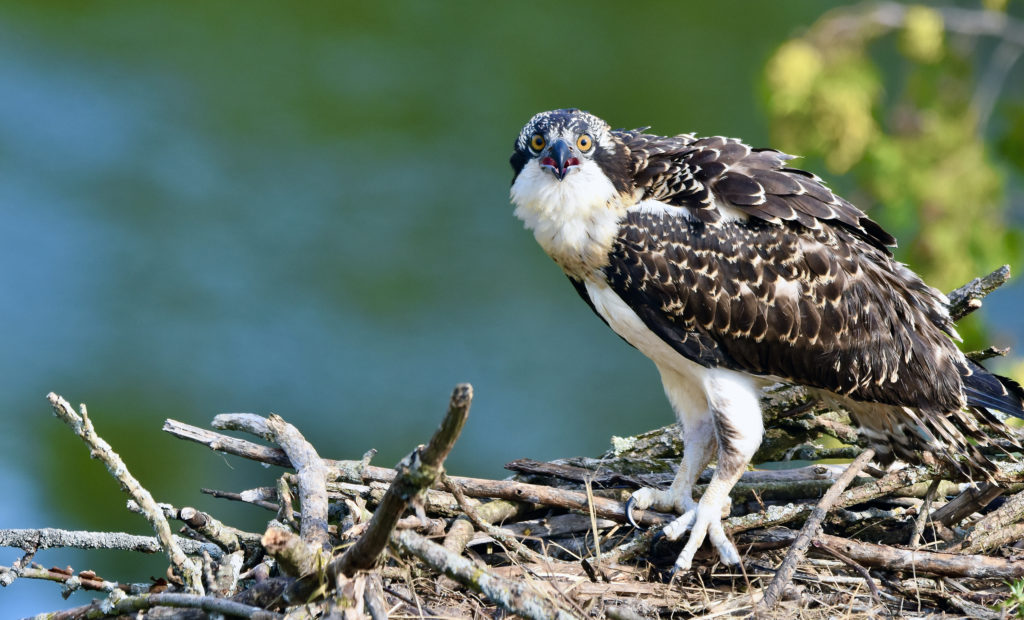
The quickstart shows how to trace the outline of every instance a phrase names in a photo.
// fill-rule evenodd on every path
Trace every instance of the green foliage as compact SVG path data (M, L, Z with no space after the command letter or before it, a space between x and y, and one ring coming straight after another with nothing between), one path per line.
M1007 599L1000 603L994 606L995 609L1017 618L1024 618L1024 579L1006 583L1010 589Z
M886 9L899 15L902 25L895 27L872 5L827 13L801 36L784 43L769 60L765 74L768 106L776 145L789 152L821 159L831 174L853 173L863 194L855 196L856 202L902 241L898 255L939 289L948 291L1002 264L1019 259L1018 233L1008 230L1004 220L1006 181L998 165L1001 157L1024 171L1024 115L1019 114L1003 135L987 140L979 119L987 115L976 108L975 46L956 45L947 33L950 27L938 10L922 6ZM980 333L967 333L968 345L976 345Z

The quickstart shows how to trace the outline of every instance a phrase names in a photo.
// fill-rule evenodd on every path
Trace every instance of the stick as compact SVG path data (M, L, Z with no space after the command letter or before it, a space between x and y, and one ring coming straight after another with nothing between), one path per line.
M988 556L901 549L891 546L848 539L821 533L815 539L841 552L863 566L881 568L891 571L905 571L920 575L924 573L948 577L1007 580L1024 577L1024 561L1014 561ZM767 533L770 542L782 545L792 544L797 538L797 532L776 528ZM754 535L760 537L766 533L758 532Z
M955 322L982 306L981 299L1007 282L1010 277L1010 270L1009 265L1004 265L985 276L974 279L970 282L953 291L948 295L950 316Z
M81 406L81 416L79 416L67 401L52 391L46 396L56 415L82 439L90 449L90 455L103 461L109 473L119 481L123 490L138 503L154 530L161 546L168 556L175 572L182 578L188 592L199 594L204 592L201 577L200 564L186 555L173 537L168 521L148 490L143 487L135 477L131 475L125 463L106 441L97 435L84 405Z
M121 597L115 602L108 600L96 601L88 605L62 611L35 616L39 620L83 620L89 618L104 618L116 615L123 615L131 612L163 607L200 609L212 613L257 620L276 620L285 617L280 614L225 599L191 594L175 593L160 593Z
M865 502L891 493L895 490L933 479L937 474L924 465L904 468L890 472L880 479L842 493L834 507L843 508ZM767 511L729 518L722 522L727 533L736 533L762 527L779 525L805 516L811 513L814 507L809 504L792 504L785 506L773 506Z
M207 513L192 507L185 507L178 509L169 504L160 503L159 505L163 511L166 518L181 521L192 530L198 533L228 553L238 551L243 543L254 544L259 544L260 535L242 531L224 524ZM132 512L141 513L141 507L133 500L128 500L127 509Z
M835 504L839 497L860 470L875 456L874 449L868 448L855 459L829 490L813 510L778 570L774 578L765 591L764 598L757 605L766 610L771 610L777 602L785 587L791 580L797 564L804 555L810 542L820 531L822 523L829 509Z
M986 482L978 485L969 487L955 498L935 511L932 515L932 521L950 527L958 523L966 517L975 512L982 509L1003 493L1005 489L991 483Z
M524 582L513 582L497 576L479 567L464 557L450 553L443 547L409 530L404 530L395 533L391 538L395 543L422 560L433 568L483 595L507 611L530 619L545 620L553 618L564 620L575 618L572 614L554 605L551 601L529 592Z
M486 521L479 515L474 507L470 505L468 500L458 487L448 479L447 475L442 475L442 482L454 496L469 521L478 529L494 539L507 548L513 553L526 561L543 562L546 558L528 548L516 538L514 534L504 530ZM447 548L447 537L445 541Z
M891 612L882 600L880 592L869 572L861 565L838 550L817 540L811 541L815 547L823 550L842 562L854 570L865 580L876 603L886 611L886 615L891 617Z
M456 476L451 476L450 480L461 488L467 497L504 499L515 502L525 502L584 512L588 510L587 495L581 492L507 480L500 481ZM172 420L166 420L163 430L174 436L196 442L218 451L269 464L288 466L287 457L279 450L263 446ZM843 506L870 500L922 481L930 481L934 474L925 467L909 467L889 473L882 479L851 490L851 502L841 502ZM349 482L362 484L368 481L390 483L395 477L395 470L372 466L362 467L360 461L339 461L324 459L331 475ZM781 524L809 513L810 507L798 506L774 508L770 514L756 514L734 517L723 522L727 529L734 532L770 525ZM594 508L598 517L625 523L624 503L620 501L595 496ZM645 510L638 521L645 526L657 526L670 522L675 516ZM1020 479L1023 474L1009 467L996 477L1005 480ZM217 492L218 496L244 501L251 501L229 493ZM265 505L276 512L277 506ZM750 472L759 475L767 472Z
M52 528L40 529L10 529L0 530L0 547L15 547L25 550L55 548L106 549L134 551L146 553L159 553L164 549L160 541L154 537L115 532L72 531ZM215 545L185 538L174 536L174 540L177 546L189 555L197 555L205 550L214 558L220 558L223 552Z
M929 518L929 513L931 505L937 493L942 480L936 477L929 486L917 518L914 523L914 527L908 545L913 548L918 546L919 541Z
M201 488L199 492L212 496L212 497L252 504L276 513L279 509L279 505L258 497L250 497L245 492L241 493L237 493L205 488Z
M1011 527L1024 516L1024 492L1018 492L1001 506L977 522L958 549L965 553L980 553L994 548L1007 542L1020 540L1020 527Z
M492 524L524 514L533 508L533 505L524 503L497 500L474 507L478 517L482 522ZM449 529L443 543L445 549L457 555L461 554L472 538L475 532L473 522L466 514L454 520Z
M459 384L454 390L451 396L447 413L440 427L434 434L426 448L415 451L396 468L398 474L373 516L364 534L340 557L328 564L327 573L331 584L339 574L352 575L355 571L371 568L386 544L400 516L415 498L436 482L442 471L443 462L454 445L468 416L472 398L472 387L468 384Z
M111 592L117 590L131 594L139 594L147 592L153 584L125 584L107 581L101 578L91 571L83 571L76 575L72 571L52 568L47 569L35 564L31 566L18 568L12 567L0 567L0 577L10 572L17 572L17 576L23 578L51 581L65 584L65 592L69 593L76 589Z
M267 425L272 441L283 449L296 472L296 476L302 513L300 535L305 543L313 548L330 549L330 543L328 529L328 502L326 484L326 468L315 449L293 425L289 424L279 416L272 414L267 419Z

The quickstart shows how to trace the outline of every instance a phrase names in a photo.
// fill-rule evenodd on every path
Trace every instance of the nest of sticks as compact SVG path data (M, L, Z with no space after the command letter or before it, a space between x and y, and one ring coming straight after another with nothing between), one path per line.
M22 577L62 583L64 590L94 589L100 596L91 604L46 615L50 618L103 618L132 613L141 617L350 618L424 617L637 618L706 616L835 617L954 615L977 618L1023 615L1024 591L1024 468L1011 458L992 457L998 467L993 482L971 484L950 471L912 465L883 472L868 465L874 453L861 447L843 412L826 410L796 386L767 388L762 399L768 433L755 462L842 459L849 463L747 471L733 491L732 514L722 522L744 557L741 566L722 566L708 545L698 555L692 572L669 574L683 541L660 541L655 533L675 516L646 511L636 515L644 530L625 524L624 501L638 486L667 486L680 456L678 432L671 426L634 437L613 439L613 449L600 457L541 462L521 460L506 465L516 474L505 481L449 476L442 467L469 413L473 389L458 385L436 434L392 469L371 465L372 452L355 461L323 459L299 430L277 415L224 414L214 417L211 430L167 419L162 430L217 451L290 470L268 479L268 486L236 492L202 489L206 493L272 512L265 532L244 532L194 508L158 504L93 426L84 405L77 411L56 393L47 396L55 412L106 466L129 496L128 507L151 522L156 537L46 529L0 531L0 545L24 549L24 558L0 570L0 586ZM52 547L113 548L165 553L169 560L168 578L148 583L111 583L91 571L42 567L31 560L37 550ZM951 307L958 317L980 306L981 297L1008 279L1005 267L954 292ZM224 432L241 432L263 440L257 443ZM973 354L977 359L1003 352L994 350ZM179 535L172 534L171 521L181 523Z

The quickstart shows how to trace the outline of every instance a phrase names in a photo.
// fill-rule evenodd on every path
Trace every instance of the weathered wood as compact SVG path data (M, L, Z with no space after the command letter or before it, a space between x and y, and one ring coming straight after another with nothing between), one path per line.
M528 618L539 620L547 620L551 619L566 620L575 619L576 615L554 604L550 598L535 596L524 581L511 582L482 569L469 560L453 553L413 532L407 530L394 533L393 541L440 572L470 588L484 595L510 612Z
M791 579L797 563L803 556L812 539L820 533L822 523L827 513L837 501L842 493L857 474L875 456L875 451L869 447L859 456L850 465L813 509L806 522L787 554L775 577L766 590L760 605L764 610L772 610Z
M1022 528L1018 522L1024 517L1024 492L1018 492L1001 506L975 523L963 542L956 550L966 553L977 553L987 551L1006 543L1019 541Z
M452 393L448 409L440 427L434 434L425 448L417 449L396 468L396 476L373 516L365 532L343 555L331 561L327 568L327 576L333 582L337 576L342 574L351 576L354 572L372 567L383 549L403 512L420 495L437 482L442 472L443 462L453 447L467 419L472 399L472 387L468 384L460 384Z

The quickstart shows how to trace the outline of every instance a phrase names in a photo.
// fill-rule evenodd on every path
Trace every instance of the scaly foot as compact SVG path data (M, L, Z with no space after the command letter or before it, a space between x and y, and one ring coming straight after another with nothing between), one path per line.
M674 540L690 529L689 539L675 562L672 572L687 571L691 568L693 557L706 537L710 538L712 545L716 548L723 563L732 565L740 563L740 557L738 551L726 535L722 524L723 510L728 510L729 502L724 506L717 506L711 503L702 501L693 511L689 511L665 527L666 538Z
M688 493L673 494L670 490L662 490L650 488L641 488L632 494L626 505L627 518L634 526L639 527L634 520L632 514L633 508L645 509L652 508L664 512L676 512L682 515L663 528L664 537L675 542L690 530L690 537L676 561L673 572L690 569L694 555L706 537L710 537L712 544L717 550L723 563L730 564L738 564L740 560L738 552L725 533L720 519L730 513L731 503L727 495L721 505L714 505L711 501L696 503Z

